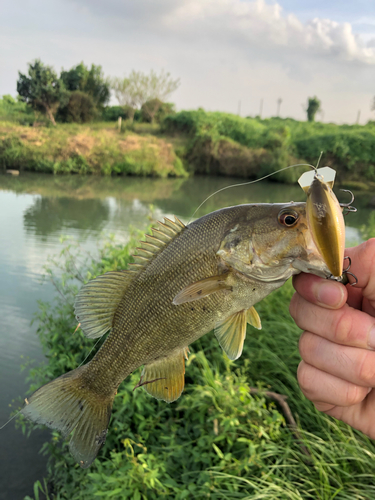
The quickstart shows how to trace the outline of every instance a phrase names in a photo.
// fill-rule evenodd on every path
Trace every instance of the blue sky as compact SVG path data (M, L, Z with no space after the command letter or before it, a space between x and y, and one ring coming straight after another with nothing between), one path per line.
M276 114L278 97L282 99L281 115L304 120L307 97L316 95L321 99L323 111L319 119L341 123L354 123L360 110L360 123L375 117L370 108L375 91L375 5L373 0L311 1L281 0L277 2L232 0L2 0L0 10L0 94L15 94L18 71L26 72L28 62L38 58L60 71L80 62L101 64L107 76L123 76L133 69L144 71L164 69L181 80L181 86L171 97L179 109L200 107L237 113L239 100L243 116L257 114L263 99L263 117Z

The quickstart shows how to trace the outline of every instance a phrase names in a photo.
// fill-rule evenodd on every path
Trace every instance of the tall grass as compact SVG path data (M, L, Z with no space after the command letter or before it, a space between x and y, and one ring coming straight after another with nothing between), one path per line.
M43 491L47 498L80 500L101 497L120 499L198 498L227 499L375 499L375 447L369 439L345 425L315 410L299 389L296 379L296 371L299 361L297 345L300 332L289 316L288 304L293 292L291 284L287 284L256 306L264 326L260 332L248 327L244 351L240 359L233 363L223 354L213 334L209 333L191 346L191 353L186 369L186 388L179 400L169 405L151 398L143 389L132 390L139 380L140 372L136 372L121 384L115 403L106 444L89 470L80 469L68 452L67 445L55 431L44 449L50 456L47 482L41 480L35 484L34 499ZM72 334L76 325L72 304L81 282L112 269L125 269L141 233L136 233L127 245L121 246L110 240L102 246L97 259L89 258L71 244L51 263L47 273L53 276L59 293L55 301L49 304L41 304L37 319L39 336L46 355L46 363L35 367L29 373L30 390L34 390L42 384L79 365L87 356L94 343L80 333ZM255 396L248 394L251 386L272 390L286 395L310 456L306 456L287 425L281 409L273 402L261 395ZM36 426L21 420L20 424L24 430Z

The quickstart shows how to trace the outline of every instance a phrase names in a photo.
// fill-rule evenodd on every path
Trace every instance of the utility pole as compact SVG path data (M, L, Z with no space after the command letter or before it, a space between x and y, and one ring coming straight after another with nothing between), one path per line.
M259 117L262 118L263 104L263 97L260 102L260 106Z
M238 105L238 116L242 115L241 114L241 100L239 100Z
M356 124L359 124L361 112L361 110L358 110L356 122Z
M278 98L277 103L277 117L279 117L281 104L282 102L282 98Z

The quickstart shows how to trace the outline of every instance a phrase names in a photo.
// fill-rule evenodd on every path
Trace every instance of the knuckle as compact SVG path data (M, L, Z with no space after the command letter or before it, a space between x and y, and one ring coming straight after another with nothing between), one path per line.
M336 323L334 330L334 341L339 344L346 344L352 340L352 329L353 323L351 315L346 313L346 311L342 311L342 312Z
M314 377L311 369L308 365L304 363L300 363L299 368L298 366L297 376L299 385L302 391L307 397L311 396L313 392L312 387L313 389L313 383Z
M347 383L346 387L345 396L345 406L352 406L358 403L363 400L361 388L356 385Z
M308 334L308 332L304 331L301 336L299 340L299 351L302 358L303 359L305 359L308 352L309 352L309 348L310 340L311 335Z
M358 368L358 376L360 381L364 383L365 386L371 387L375 385L375 365L374 352L369 351L365 351L360 360Z

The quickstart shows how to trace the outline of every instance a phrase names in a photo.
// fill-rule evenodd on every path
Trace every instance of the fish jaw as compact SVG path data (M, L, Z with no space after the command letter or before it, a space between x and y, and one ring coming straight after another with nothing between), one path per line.
M318 251L323 258L329 269L332 276L339 277L343 274L343 266L345 243L345 225L342 210L335 195L328 184L321 180L316 175L308 191L308 195L306 205L306 212L308 224L316 247Z

